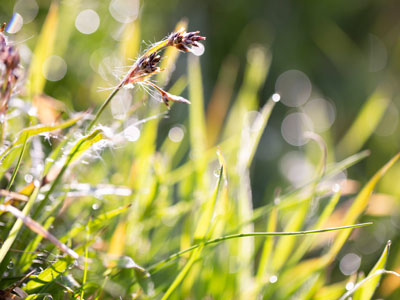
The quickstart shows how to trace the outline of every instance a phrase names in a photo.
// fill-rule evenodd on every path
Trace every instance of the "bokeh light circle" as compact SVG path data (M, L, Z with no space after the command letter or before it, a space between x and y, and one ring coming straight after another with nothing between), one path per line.
M361 257L353 253L347 253L340 261L339 266L340 270L343 274L347 276L352 274L356 272L360 266L361 262Z
M139 11L139 1L137 0L112 0L109 6L109 9L110 13L115 20L121 23L129 23L133 21L138 17Z
M27 24L31 22L35 19L37 15L39 10L39 6L35 0L18 0L14 6L14 13L17 13L21 15L23 19L23 24Z
M175 126L169 130L168 136L170 140L176 143L181 142L184 137L184 131L181 127L177 126Z
M325 131L331 127L335 120L335 116L336 110L332 103L324 99L320 98L316 98L311 100L306 103L304 107L304 111L307 115L313 122L313 127L316 132L321 132Z
M42 71L45 78L50 81L58 81L62 79L66 74L67 70L67 65L63 58L62 58L58 56L54 55L49 57L48 57L45 61L43 65Z
M78 15L75 20L75 26L78 31L84 34L91 34L95 32L96 32L99 27L100 23L100 18L98 14L94 10L90 9L86 9L86 10L81 11Z
M281 74L278 78L275 85L275 89L277 93L281 95L281 101L286 105L290 107L297 107L303 105L309 98L311 94L312 87L311 83L309 79L303 72L296 70L290 70Z
M305 137L305 133L309 131L313 131L313 126L312 122L309 117L305 114L300 112L296 112L290 114L286 116L282 123L281 127L281 131L282 135L286 142L294 146L301 146L307 143L308 139Z

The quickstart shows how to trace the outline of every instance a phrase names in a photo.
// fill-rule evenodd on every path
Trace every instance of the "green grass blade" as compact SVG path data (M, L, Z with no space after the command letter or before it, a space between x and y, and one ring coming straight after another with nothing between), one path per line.
M228 235L206 241L202 243L194 245L187 249L180 251L157 263L153 265L148 268L149 272L154 273L160 269L169 262L178 258L185 254L190 252L202 246L207 246L220 243L227 240L240 238L247 237L260 237L283 236L297 236L322 233L333 231L338 231L357 228L372 225L373 223L369 222L367 223L361 223L352 225L337 227L313 230L292 232L259 232L243 233Z
M215 188L213 194L208 202L204 204L203 208L201 213L199 222L197 224L196 229L194 235L194 241L196 242L203 241L209 234L210 225L215 208L215 204L217 200L223 175L223 168L221 165L219 177ZM162 299L167 299L184 279L190 270L195 261L200 258L200 256L203 246L199 246L192 252L188 262L186 263L184 267L179 273L167 290Z
M8 235L1 248L0 249L0 264L2 264L5 257L10 249L16 238L23 224L23 220L19 218L15 221L15 222ZM25 217L29 213L35 201L39 191L39 186L36 186L33 192L25 206L22 212Z
M105 138L102 129L96 129L90 134L79 139L72 148L67 155L66 160L63 166L57 176L54 180L49 190L46 194L44 199L40 203L38 207L32 217L36 219L38 215L43 209L47 203L51 194L53 193L55 189L69 165L79 159L81 155L91 148L94 144Z
M43 238L43 236L38 234L28 245L25 249L24 252L18 262L18 264L21 268L21 272L23 273L27 271L31 265L32 260L38 255L34 251L36 250ZM55 218L53 217L49 217L43 225L44 230L45 228L47 231L52 224Z
M328 204L324 209L318 219L316 223L313 227L314 227L314 229L320 228L328 219L330 217L340 198L341 193L339 191L332 196ZM315 239L315 237L311 236L307 238L299 245L299 246L291 257L289 261L289 265L295 263L301 259L306 253L312 244Z
M247 126L249 134L247 142L242 143L239 154L240 160L243 160L243 162L239 161L239 164L249 168L253 159L259 143L261 137L267 125L269 118L274 107L276 103L270 98L267 103L263 106L259 114L252 125Z
M263 280L268 272L270 268L270 261L273 249L274 243L274 239L271 237L269 237L265 239L261 256L256 277L259 285L258 289L260 288ZM276 231L277 224L278 218L278 211L275 207L271 212L268 222L267 229L268 232L272 232Z
M98 230L100 228L106 225L109 220L118 216L127 211L131 206L132 205L127 205L122 207L121 207L111 211L101 214L95 218L92 219L90 223L90 229L89 227L90 232L94 232ZM67 240L73 238L85 230L86 226L87 225L83 225L72 228L64 237L60 238L60 241L65 243Z
M378 182L382 177L395 163L400 157L400 153L398 153L375 174L364 187L359 193L352 204L344 218L343 224L350 224L355 222L359 217L365 209L368 203L370 197L375 187ZM332 261L340 250L350 234L352 230L347 230L339 233L334 242L326 257L328 261Z
M358 299L362 300L367 299L371 299L375 291L379 284L381 277L381 275L372 278L368 281L358 290L356 292L354 295L354 298L359 297ZM380 270L385 268L389 253L391 242L392 241L388 241L381 255L381 256L375 265L371 270L367 276L367 278L372 276ZM356 294L360 294L358 295L356 297Z
M344 300L349 299L348 297L350 296L361 287L363 286L371 280L376 279L374 278L378 277L378 282L382 274L388 274L396 276L400 278L400 274L396 272L392 271L384 270L385 269L380 269L376 271L376 272L365 278L361 281L356 284L353 289L350 290L343 295L339 300ZM367 300L371 299L369 298L364 298ZM363 298L362 300L364 300L365 299Z
M70 265L71 261L65 258L61 258L49 267L42 271L37 277L32 279L28 281L24 289L28 294L31 293L36 292L44 288L44 286L53 282L61 275L66 271L68 266Z
M277 274L279 271L285 264L289 258L289 256L293 250L296 242L296 236L288 236L280 238L276 245L276 246L272 260L272 271ZM309 206L309 201L305 201L299 205L295 212L293 212L286 226L285 227L285 231L298 231L303 224L307 214Z
M188 73L189 95L189 101L191 101L191 105L189 107L189 112L190 116L189 121L190 133L190 137L192 148L192 152L194 159L198 159L204 156L204 152L206 149L206 131L204 110L204 106L203 91L201 70L199 58L192 56L188 56Z
M75 124L82 119L84 115L82 113L77 117L60 124L51 126L45 125L39 125L31 127L26 128L17 134L17 136L13 143L3 152L0 155L0 160L1 164L0 171L2 174L11 165L15 158L17 154L19 149L24 146L25 142L34 136L42 134L56 130L63 129L71 126Z
M363 106L360 112L354 122L338 145L338 153L343 157L360 150L370 136L375 130L380 121L383 116L385 111L390 103L389 99L383 96L380 91L375 91Z
M257 109L258 93L265 81L271 62L271 54L264 48L259 46L255 46L248 51L247 59L248 63L246 67L244 80L239 92L237 99L235 101L228 118L224 133L225 138L233 135L238 131L238 127L242 126L245 114L249 111L255 110Z
M38 42L34 51L33 60L30 67L28 76L30 84L29 94L31 99L35 95L41 94L44 88L46 80L45 76L43 74L43 66L46 60L53 52L54 47L55 43L58 24L59 12L59 5L57 1L53 1L48 12L45 22L42 27Z

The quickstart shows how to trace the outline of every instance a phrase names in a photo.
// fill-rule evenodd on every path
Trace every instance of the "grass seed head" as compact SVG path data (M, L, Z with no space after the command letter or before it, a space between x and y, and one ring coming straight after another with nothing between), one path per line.
M0 112L3 113L7 110L8 101L11 95L19 77L20 77L20 68L19 70L20 57L19 53L16 48L8 44L6 36L0 30L0 86L2 87L0 91L0 99L1 103Z
M165 105L169 108L169 101L191 104L188 100L182 97L170 94L149 80L153 75L162 71L162 69L157 66L161 59L160 52L167 47L174 47L180 51L185 52L190 52L193 47L199 47L198 41L205 40L206 38L199 35L200 31L188 32L183 29L171 34L164 40L157 43L138 59L134 64L123 81L123 85L142 83L149 85L155 89L161 94L161 98Z
M168 37L168 41L169 45L174 47L183 52L190 52L192 46L197 47L200 45L196 42L207 39L204 37L199 35L200 31L190 32L186 32L182 29L177 32L173 33Z

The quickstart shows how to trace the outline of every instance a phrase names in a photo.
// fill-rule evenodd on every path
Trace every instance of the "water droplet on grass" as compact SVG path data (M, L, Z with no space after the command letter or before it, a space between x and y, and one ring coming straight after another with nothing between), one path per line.
M278 281L278 277L276 275L272 275L271 277L270 275L269 282L272 283L276 283Z
M281 98L281 97L278 93L274 93L272 96L272 100L275 102L279 102Z
M348 291L353 289L354 287L354 283L352 282L348 282L350 283L347 283L345 288L347 289L345 290L349 290Z
M27 183L31 183L33 180L33 176L30 174L26 174L24 177L24 178L26 182Z

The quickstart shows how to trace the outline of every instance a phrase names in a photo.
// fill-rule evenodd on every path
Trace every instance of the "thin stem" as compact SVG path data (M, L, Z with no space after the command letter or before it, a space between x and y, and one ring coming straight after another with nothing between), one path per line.
M178 252L159 262L146 269L150 272L155 272L163 266L169 262L181 256L186 253L190 252L197 248L201 246L205 246L221 242L226 240L240 238L244 237L269 236L290 236L303 235L327 232L354 228L367 226L373 224L372 222L366 222L368 223L363 223L345 226L339 227L328 228L315 230L302 231L292 232L256 232L235 234L224 236L203 242L192 246L188 248Z
M105 109L111 101L113 98L118 92L121 89L125 82L125 79L123 79L108 97L104 102L96 114L94 118L90 123L87 129L88 132L96 123Z

